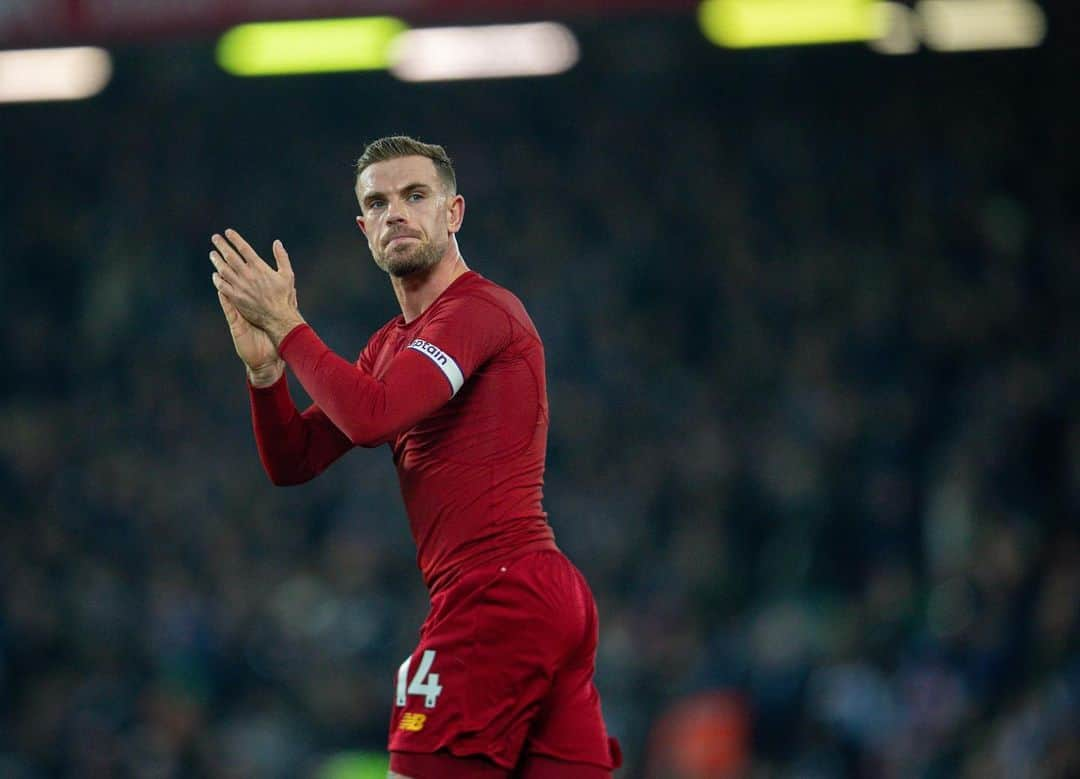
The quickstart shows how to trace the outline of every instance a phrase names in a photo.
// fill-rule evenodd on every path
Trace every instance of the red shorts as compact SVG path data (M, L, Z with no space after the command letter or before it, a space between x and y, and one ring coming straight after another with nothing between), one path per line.
M405 769L409 757L437 754L485 759L502 775L534 756L610 770L619 764L618 745L607 738L599 697L593 682L598 634L597 606L583 576L560 551L531 552L510 562L487 564L468 571L433 597L430 612L422 628L419 646L398 670L389 743L393 763Z

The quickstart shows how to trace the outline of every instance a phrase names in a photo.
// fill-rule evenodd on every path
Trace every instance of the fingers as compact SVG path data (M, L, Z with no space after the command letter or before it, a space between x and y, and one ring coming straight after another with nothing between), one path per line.
M211 243L217 248L219 255L230 267L239 272L243 272L247 270L246 263L244 259L230 243L225 238L216 233L211 236Z
M269 267L241 235L233 229L230 228L225 230L225 236L236 248L245 261L249 263L267 268Z
M289 276L293 275L291 263L288 253L280 240L276 239L273 244L273 252L277 265L278 271L284 273Z
M211 236L211 242L217 249L209 253L210 260L217 271L216 275L225 285L214 282L219 290L227 287L227 291L234 299L241 290L247 290L260 272L273 272L272 268L264 262L240 234L231 228L225 230L225 236L216 233Z
M273 270L238 232L230 228L225 230L225 236L216 233L211 236L211 241L218 251L216 257L228 268L236 274L230 278L217 261L213 251L210 255L216 269L228 280L235 281L239 277L248 277L253 270L264 269L268 271ZM278 271L282 272L292 277L292 268L288 254L280 240L275 240L273 249Z
M231 301L227 298L223 292L219 289L217 293L219 302L227 321L231 324L240 316L239 311Z
M236 307L221 290L218 290L218 298L228 326L230 333L235 334L241 325L243 320L242 315Z
M241 279L236 269L225 260L223 256L216 251L212 250L208 255L218 275L232 285L236 285Z
M296 297L292 267L287 251L280 240L274 240L273 252L277 266L277 271L264 262L238 232L228 228L224 236L215 233L210 239L215 249L209 252L209 257L215 271L212 275L212 282L219 293L227 318L230 314L225 302L235 309L236 315L249 320L251 312L271 304L277 294L287 292L289 305L296 308Z
M238 291L228 280L224 279L220 273L216 272L211 275L212 282L220 295L224 294L226 297L230 298L230 303L238 295Z
M227 229L224 236L215 233L211 238L211 243L219 250L219 255L239 276L248 277L260 271L268 271L272 270L242 237L235 230Z

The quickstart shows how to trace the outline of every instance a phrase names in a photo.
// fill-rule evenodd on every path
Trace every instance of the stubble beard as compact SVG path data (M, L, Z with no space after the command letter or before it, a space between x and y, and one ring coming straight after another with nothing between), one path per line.
M429 241L423 240L409 250L388 251L384 249L376 257L376 262L380 268L392 276L398 278L403 278L418 272L429 269L438 263L444 253L446 245L440 247Z

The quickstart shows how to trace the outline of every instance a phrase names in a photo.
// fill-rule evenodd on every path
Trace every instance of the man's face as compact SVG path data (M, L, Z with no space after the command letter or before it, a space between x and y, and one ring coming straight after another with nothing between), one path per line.
M362 215L356 219L367 239L374 260L381 269L393 276L401 278L434 266L441 258L449 245L450 235L460 229L463 201L459 195L450 195L437 173L433 161L423 156L408 156L376 163L363 170L356 183L356 192Z

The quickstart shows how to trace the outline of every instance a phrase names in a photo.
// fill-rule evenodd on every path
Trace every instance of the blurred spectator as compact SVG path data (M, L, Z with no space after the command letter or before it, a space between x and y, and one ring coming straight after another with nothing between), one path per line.
M209 281L208 235L233 225L265 247L281 236L293 252L302 311L333 347L351 357L396 309L353 224L351 161L370 138L401 130L448 146L470 207L460 244L472 268L520 292L546 342L552 419L546 502L559 542L594 583L603 621L599 679L611 728L627 750L626 777L661 776L646 750L680 758L671 776L1056 777L1080 772L1080 271L1075 123L1060 110L1075 75L1059 51L887 60L860 49L739 56L713 51L679 23L642 20L636 32L670 43L666 66L619 69L621 29L588 32L585 51L606 53L561 79L422 87L370 76L243 83L206 70L202 47L122 52L113 87L90 104L0 108L0 286L7 309L0 347L6 375L0 406L0 777L310 777L341 751L383 749L394 671L411 647L427 607L388 455L357 452L306 487L272 490L257 464L242 381ZM158 68L172 57L191 68Z

